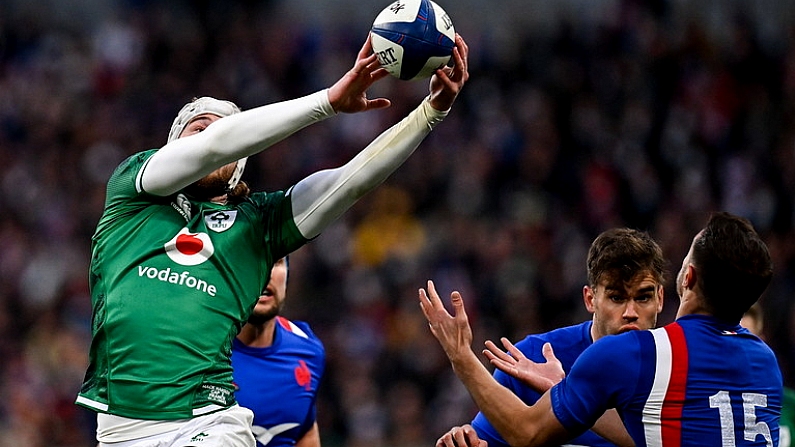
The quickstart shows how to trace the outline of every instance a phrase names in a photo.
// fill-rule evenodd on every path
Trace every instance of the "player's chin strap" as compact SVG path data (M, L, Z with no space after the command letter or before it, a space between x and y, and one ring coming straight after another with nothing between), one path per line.
M240 181L242 177L247 161L247 157L238 160L234 171L232 175L227 184L228 191L233 191Z

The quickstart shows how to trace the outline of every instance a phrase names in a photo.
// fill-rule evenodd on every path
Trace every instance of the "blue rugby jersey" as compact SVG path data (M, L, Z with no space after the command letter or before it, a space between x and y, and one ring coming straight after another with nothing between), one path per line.
M545 362L542 352L543 345L548 342L552 345L556 357L561 361L564 371L568 374L575 361L585 349L593 344L591 334L592 320L578 324L553 330L545 333L529 335L514 345L528 358L535 362ZM529 405L534 404L541 396L519 380L497 369L494 373L495 379L504 386L511 390L524 402ZM508 447L508 445L482 413L477 413L471 424L481 439L488 441L490 447ZM615 445L590 430L570 441L570 445L597 447L607 447Z
M687 315L664 327L649 331L635 331L601 339L583 353L573 366L569 375L551 390L552 406L557 418L567 429L575 431L590 427L607 408L617 408L630 434L638 447L683 447L778 446L779 422L782 400L782 379L775 355L764 342L739 325L726 325L711 317L702 315Z
M253 430L259 447L292 446L312 427L316 419L315 405L318 388L325 366L325 355L324 346L306 323L298 321L294 322L282 317L276 317L277 321L273 344L265 348L248 347L236 338L233 343L232 362L236 399L241 406L251 409L254 413Z

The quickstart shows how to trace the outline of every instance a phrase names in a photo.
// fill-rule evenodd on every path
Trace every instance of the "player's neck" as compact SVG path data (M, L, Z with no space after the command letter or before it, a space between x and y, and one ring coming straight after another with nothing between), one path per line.
M600 337L600 333L599 335L596 328L596 324L591 323L591 326L590 331L591 341L593 342L597 341Z
M684 292L680 298L680 304L677 311L676 318L692 314L711 315L711 312L703 304L703 299L697 294L690 289L684 291Z
M210 202L223 205L227 204L228 200L228 194L224 194L219 196L214 197L209 200Z
M261 348L270 347L273 343L275 332L276 318L272 318L260 324L256 324L248 323L244 325L237 337L242 342L247 346Z

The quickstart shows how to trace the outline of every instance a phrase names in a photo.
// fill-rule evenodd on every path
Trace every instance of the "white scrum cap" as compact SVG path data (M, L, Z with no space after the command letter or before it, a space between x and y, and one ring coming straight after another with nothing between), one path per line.
M208 114L212 114L223 118L241 112L240 108L235 104L229 101L216 99L211 97L200 97L184 105L173 122L169 133L167 142L171 142L179 138L180 135L188 124L199 115ZM247 158L238 160L234 174L230 179L228 186L230 190L234 188L241 179Z

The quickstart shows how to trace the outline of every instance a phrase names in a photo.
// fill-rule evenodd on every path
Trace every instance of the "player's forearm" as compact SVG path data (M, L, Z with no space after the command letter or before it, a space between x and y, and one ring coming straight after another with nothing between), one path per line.
M328 92L324 90L301 98L262 106L231 115L212 123L202 132L195 135L175 140L158 150L150 159L142 172L141 185L145 191L158 195L169 195L196 181L223 165L260 152L310 124L320 121L335 114L328 100Z
M520 446L539 445L541 433L537 429L529 408L515 394L495 380L472 351L455 359L451 359L454 371L467 389L480 410L509 446Z
M602 437L621 447L633 447L636 445L627 431L616 410L612 409L605 412L597 421L592 428L593 431Z
M561 445L573 436L564 428L553 411L549 392L543 394L534 405L528 406L514 393L495 380L470 349L469 352L450 360L456 373L465 385L481 411L506 442L513 447L528 447L546 445Z
M313 174L299 182L291 191L293 211L297 227L306 238L313 238L349 208L366 193L380 184L408 158L436 125L443 120L447 112L440 112L432 108L426 99L403 120L384 132L350 161L339 168L323 171Z

